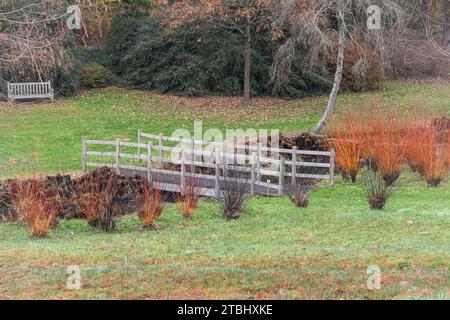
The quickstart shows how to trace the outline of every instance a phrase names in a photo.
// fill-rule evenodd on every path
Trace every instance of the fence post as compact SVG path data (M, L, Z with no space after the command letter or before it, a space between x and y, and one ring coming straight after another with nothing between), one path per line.
M254 194L255 192L255 176L256 160L256 156L255 152L252 153L251 170L251 191L250 189L251 194Z
M223 173L223 177L226 178L227 176L227 155L226 157L227 151L227 149L226 138L223 143Z
M152 142L148 142L147 157L147 179L151 187L153 185L152 182Z
M190 161L191 159L190 172L193 173L194 173L194 163L193 163L195 159L195 140L193 136L191 139L191 149L192 147L191 153L191 157Z
M335 157L335 153L334 148L331 148L330 153L330 185L333 186L334 184L334 173L335 163L334 159Z
M261 154L262 144L260 141L257 145L257 177L257 181L261 181L261 164L260 160Z
M120 174L120 167L119 169L120 163L120 140L118 137L116 140L116 147L115 164L117 174Z
M181 193L183 196L185 193L185 175L186 177L185 170L185 150L183 146L182 150L181 165L181 175L180 179Z
M285 160L282 156L280 159L279 177L279 195L281 195L283 190L284 176L284 172Z
M87 142L85 137L83 137L82 144L82 169L83 173L86 173L87 169Z
M217 194L219 193L220 189L220 183L219 178L220 174L219 159L220 161L219 155L219 151L218 153L216 148L215 151L215 186L215 190Z
M162 167L163 149L162 151L163 141L163 135L164 134L160 133L158 138L159 146L159 159L158 163L160 168Z
M233 136L233 141L231 145L232 150L231 155L232 153L232 160L231 158L232 165L236 165L239 164L240 159L238 159L239 152L238 152L236 139ZM245 163L245 156L243 162ZM245 154L245 148L244 150L244 156Z
M293 146L292 151L292 165L291 180L291 184L294 185L296 184L296 175L297 169L296 171L297 153L297 146Z
M138 129L138 156L139 162L143 161L141 159L141 145L140 147L141 141L142 143L141 136L142 130L140 129Z
M11 102L12 91L11 90L10 84L11 83L7 82L7 89L8 101Z

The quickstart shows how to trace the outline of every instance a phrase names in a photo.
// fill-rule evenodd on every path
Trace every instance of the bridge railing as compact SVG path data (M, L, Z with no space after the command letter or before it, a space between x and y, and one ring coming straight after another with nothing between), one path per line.
M90 140L84 139L82 143L82 168L84 173L90 168L106 166L114 169L119 173L145 175L151 181L157 180L169 190L179 190L186 178L195 177L201 181L203 195L212 195L221 189L230 172L239 172L242 177L248 181L252 193L276 195L281 195L285 184L296 184L299 179L309 179L328 180L332 186L334 173L334 151L312 151L266 147L262 146L246 146L226 143L198 141L193 139L184 139L148 134L139 131L139 143L122 141L118 138L114 141L102 140ZM304 161L301 157L305 155L310 156L317 156L320 161L327 157L327 162ZM262 155L264 151L281 156L277 158ZM176 146L166 146L164 142L177 142L183 144ZM209 148L197 148L201 144ZM245 149L243 153L237 150Z

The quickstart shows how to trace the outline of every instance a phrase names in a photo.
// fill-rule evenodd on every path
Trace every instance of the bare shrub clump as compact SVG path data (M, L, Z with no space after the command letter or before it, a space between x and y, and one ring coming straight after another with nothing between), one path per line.
M59 218L63 219L79 217L78 198L79 194L78 189L75 182L70 175L62 175L58 174L54 176L47 176L45 179L45 183L53 185L58 191L60 196L61 202L61 211L59 215Z
M236 171L231 171L233 173L229 172L226 179L224 179L222 188L217 192L216 196L219 200L221 204L221 213L223 218L230 220L239 219L244 209L246 203L250 196L250 184L249 180L245 178L244 174L240 173Z
M383 209L388 200L392 194L395 187L394 184L387 184L381 173L373 171L368 171L364 176L363 184L365 189L368 201L371 209L378 210Z
M118 190L118 186L117 175L112 174L105 180L97 171L92 174L88 174L82 177L79 184L79 203L81 216L85 218L91 226L107 232L110 232L114 230L116 226L116 222L121 213L121 208L117 194Z
M309 206L309 197L315 186L313 183L299 182L293 184L286 184L284 187L284 191L287 195L292 203L298 207L305 208Z
M12 179L9 179L4 181L0 181L0 223L3 223L17 220L18 217L17 212L14 208L11 202L11 195L9 191L10 187L10 184L14 182L13 181Z

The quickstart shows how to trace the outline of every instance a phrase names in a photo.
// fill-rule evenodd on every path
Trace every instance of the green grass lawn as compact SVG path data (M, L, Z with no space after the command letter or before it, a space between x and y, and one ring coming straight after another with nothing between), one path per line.
M221 219L218 204L204 199L192 220L184 220L173 205L168 205L159 222L158 231L142 231L136 216L128 216L121 219L115 232L107 234L94 230L81 220L61 221L48 239L29 239L26 229L14 223L0 224L0 298L241 298L245 299L262 298L360 298L364 299L387 298L450 298L450 185L448 181L436 189L428 188L422 179L405 168L397 189L384 211L369 211L361 185L344 182L338 179L334 187L323 185L312 195L310 208L297 209L285 198L256 197L250 200L241 219L230 222ZM262 106L256 102L251 106L234 105L230 107L178 104L148 93L112 89L94 91L58 103L0 109L0 161L10 158L36 158L30 170L35 172L80 171L81 136L103 139L123 138L133 140L138 127L150 132L169 134L178 127L192 128L194 119L202 119L206 127L252 127L278 128L284 131L299 131L311 127L319 117L327 97L312 98ZM403 109L422 102L442 112L450 113L450 85L388 83L384 92L362 94L344 94L340 98L337 110L345 106L359 106L380 96L386 105L397 105ZM75 264L81 267L82 285L81 290L67 290L66 285L66 267ZM367 266L380 266L383 281L380 290L367 290ZM23 173L16 170L3 173L6 175Z
M74 98L62 100L55 104L23 105L16 105L10 108L0 108L0 164L13 158L17 161L24 160L28 163L26 170L37 172L81 171L81 141L83 136L93 139L113 140L117 138L133 141L137 141L137 130L140 128L149 133L169 135L176 129L181 128L193 129L194 120L202 120L204 129L213 128L259 128L278 129L282 132L302 131L311 128L320 117L326 103L327 97L310 98L286 102L271 99L261 101L257 99L249 106L238 103L229 104L226 99L219 104L213 99L208 100L202 104L191 105L169 101L151 93L118 89L92 90ZM425 85L390 82L383 91L360 94L348 93L339 96L336 112L348 107L360 108L379 99L384 106L393 106L404 109L417 105L424 105L444 113L450 114L450 84L431 84ZM19 170L0 171L0 175L20 173L26 171L23 165Z

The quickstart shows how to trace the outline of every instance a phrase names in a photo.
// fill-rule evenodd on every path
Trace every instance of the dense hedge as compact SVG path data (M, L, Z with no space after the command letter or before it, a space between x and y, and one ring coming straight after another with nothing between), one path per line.
M343 75L341 84L341 88L357 92L371 90L376 90L380 89L384 80L384 72L381 59L374 49L363 44L357 44L354 42L349 42L347 45L345 54ZM363 48L366 61L366 65L364 69L359 72L354 72L355 65L361 58L363 54L361 51L361 47ZM335 63L333 63L332 69L335 70ZM335 57L333 57L333 62L335 61Z
M156 90L163 93L196 96L211 94L234 95L241 95L243 88L243 42L241 34L201 21L183 25L169 33L161 27L159 18L134 17L117 17L113 22L110 36L107 42L107 51L110 57L113 69L120 78L123 85L135 88ZM296 97L321 93L328 90L331 84L331 76L324 66L306 72L303 66L304 62L301 49L296 55L290 82L283 90L274 93L269 77L269 70L279 43L272 41L269 33L254 33L252 56L251 90L253 96L270 95L276 94L285 97Z
M93 88L104 87L109 85L113 83L113 76L111 72L105 67L101 65L96 62L91 62L84 65L81 69L80 74L80 78L82 86L86 88Z
M76 58L76 62L78 66L83 66L90 63L94 62L107 68L111 68L112 64L110 57L105 48L99 47L92 48L78 47L73 50L74 55Z

